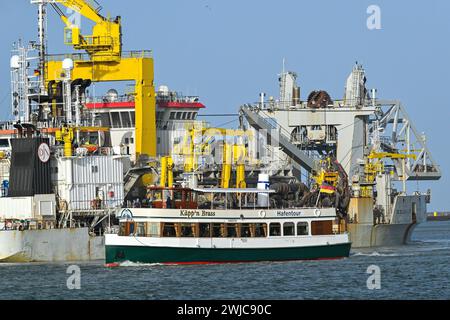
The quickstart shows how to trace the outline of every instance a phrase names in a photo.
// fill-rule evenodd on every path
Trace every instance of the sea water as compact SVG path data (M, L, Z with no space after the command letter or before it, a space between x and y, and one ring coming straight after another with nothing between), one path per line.
M399 247L384 247L365 249L353 249L349 258L339 260L229 264L221 265L169 266L154 264L141 264L127 263L117 268L104 268L103 261L86 263L56 264L0 264L0 299L213 299L450 299L450 221L426 222L415 229L411 244ZM79 277L79 283L73 281L74 277ZM77 267L68 269L72 264Z

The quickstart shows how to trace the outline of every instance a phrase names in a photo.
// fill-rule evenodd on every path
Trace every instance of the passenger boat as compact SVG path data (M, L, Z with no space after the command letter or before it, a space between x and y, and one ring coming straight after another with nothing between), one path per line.
M297 208L293 209L271 208L268 201L261 207L261 199L267 199L276 191L247 188L243 189L204 188L175 188L151 187L141 208L123 208L118 214L121 229L117 234L105 234L106 266L119 266L122 262L176 264L203 264L324 259L348 258L351 246L349 236L337 215L335 208Z

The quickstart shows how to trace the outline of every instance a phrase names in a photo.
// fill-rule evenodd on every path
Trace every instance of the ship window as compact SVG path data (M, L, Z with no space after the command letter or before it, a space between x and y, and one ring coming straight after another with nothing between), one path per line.
M163 237L176 237L176 234L175 227L174 223L163 223L162 226L163 233Z
M168 119L173 120L175 119L175 112L171 112L170 114L170 118Z
M159 237L160 235L160 224L158 223L151 222L147 223L147 236L152 237Z
M135 125L135 113L133 110L131 113L130 111L131 121L131 126L134 127Z
M233 238L237 237L237 224L227 224L227 237L229 238Z
M207 223L200 223L199 226L199 231L200 237L205 238L211 237L211 224Z
M247 238L252 236L251 229L251 225L249 224L243 224L239 227L241 227L241 237L243 238Z
M217 238L222 237L223 231L223 229L222 224L221 224L216 223L212 224L212 237Z
M118 112L113 112L111 113L112 121L112 127L115 128L120 128L121 126L120 116Z
M298 222L297 225L297 236L300 236L309 235L309 227L308 222Z
M100 116L101 126L106 127L110 127L111 125L111 123L110 118L108 113L101 113Z
M176 115L176 120L180 120L182 115L182 113L181 112L177 112Z
M311 224L311 231L312 235L329 235L333 234L332 225L332 221L313 221Z
M270 223L270 227L269 234L271 236L281 236L281 224L279 223Z
M194 112L193 115L192 119L193 118L195 120L197 116L197 112Z
M258 224L255 224L255 237L266 237L267 235L267 224L260 223L256 223Z
M98 173L99 171L99 170L98 166L93 166L91 167L92 173Z
M138 236L142 237L146 236L145 229L145 223L137 223L137 231L136 236Z
M126 223L122 222L121 224L120 222L119 236L126 236Z
M194 237L194 226L191 224L181 224L181 237Z
M291 222L287 222L283 224L283 236L295 236L295 224Z
M131 122L130 116L129 112L121 112L122 124L123 127L128 128L132 127Z

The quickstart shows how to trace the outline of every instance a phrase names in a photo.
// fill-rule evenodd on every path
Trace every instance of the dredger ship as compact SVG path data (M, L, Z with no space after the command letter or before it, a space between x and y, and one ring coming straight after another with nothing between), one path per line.
M365 70L357 63L346 81L344 99L334 101L325 90L313 91L303 101L296 73L283 70L279 77L280 96L276 99L261 93L257 103L245 104L235 110L239 125L235 128L214 128L197 117L205 107L198 98L171 91L167 86L154 87L153 60L151 51L122 51L121 18L103 17L98 2L78 0L32 0L38 7L38 40L27 45L17 42L11 59L11 90L12 120L2 123L0 129L0 177L2 184L0 203L0 261L73 261L106 259L110 263L125 261L150 262L195 262L311 259L347 256L351 247L393 246L405 244L415 226L426 220L426 209L432 193L408 192L408 181L440 179L441 173L426 145L426 138L418 132L400 101L378 99L376 90L367 90ZM64 34L65 43L81 53L54 55L47 53L46 24L48 11L53 8L65 25ZM63 12L64 6L93 22L92 34L86 35ZM119 81L131 84L126 90L112 89L99 97L94 96L99 84ZM147 248L173 248L169 253ZM225 247L238 250L218 254ZM341 247L337 251L326 247L337 244ZM202 212L217 213L215 218ZM144 248L135 245L145 243Z

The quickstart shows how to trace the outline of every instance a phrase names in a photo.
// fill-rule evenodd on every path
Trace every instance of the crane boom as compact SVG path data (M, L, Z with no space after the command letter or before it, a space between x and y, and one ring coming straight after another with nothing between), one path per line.
M98 13L98 10L94 8L94 4L92 1L84 0L54 0L54 2L64 6L78 13L88 19L98 24L108 20Z
M48 3L51 4L66 26L64 34L65 36L65 44L70 45L76 50L85 50L91 57L92 61L99 61L112 62L120 60L122 48L121 20L119 16L112 20L101 15L98 8L96 10L94 0L49 0ZM81 35L81 30L79 25L73 24L67 16L63 12L58 5L63 6L81 15L95 24L90 35Z
M53 87L59 81L62 71L62 59L67 58L72 58L74 67L71 73L73 79L91 80L93 82L134 81L135 85L135 143L136 147L135 154L135 162L143 156L148 156L152 157L156 155L156 126L155 113L156 105L154 83L154 64L150 51L136 51L122 53L121 19L118 17L112 20L101 16L94 0L32 0L52 5L65 24L65 42L76 50L85 50L89 57L80 54L57 56L47 56L45 77L46 87L53 83ZM92 30L92 35L80 35L80 26L74 25L58 6L59 5L71 9L95 23Z

